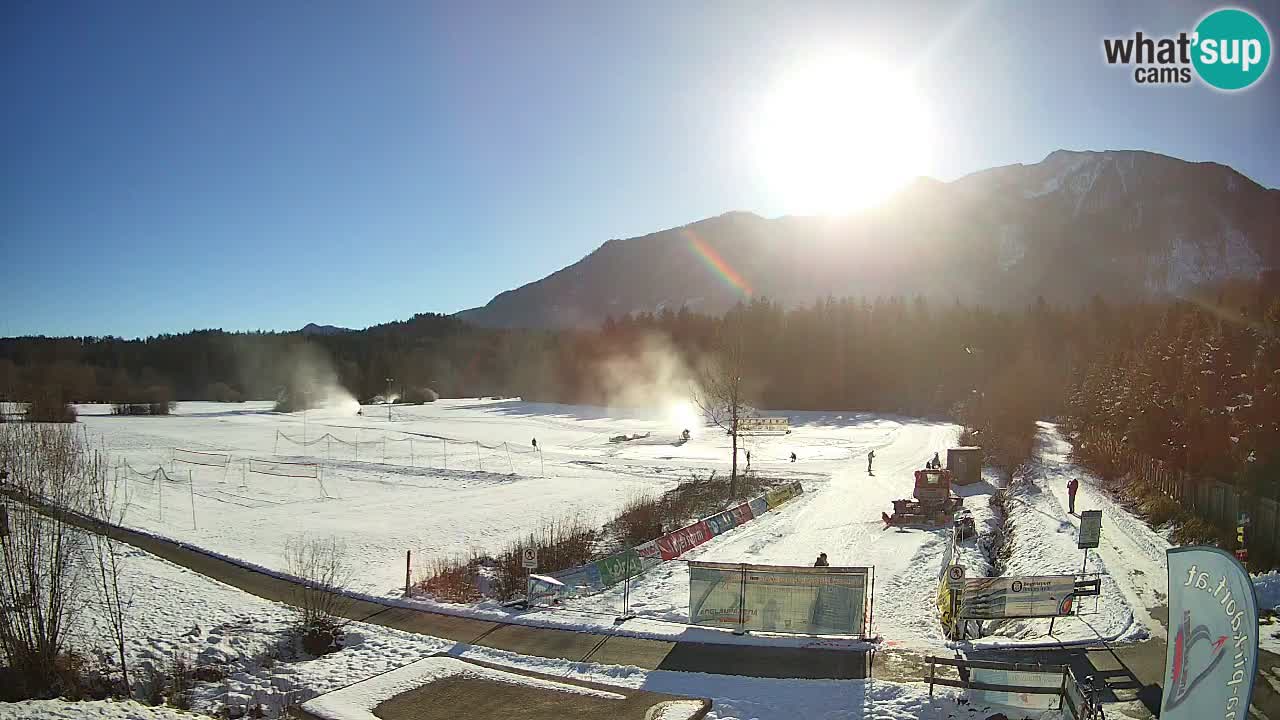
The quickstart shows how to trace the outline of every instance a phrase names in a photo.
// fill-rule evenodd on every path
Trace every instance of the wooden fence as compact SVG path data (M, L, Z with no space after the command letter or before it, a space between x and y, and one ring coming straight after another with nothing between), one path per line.
M1211 478L1195 481L1184 471L1168 468L1164 462L1143 456L1107 433L1091 429L1082 434L1082 450L1092 458L1105 464L1118 476L1127 476L1129 480L1161 493L1198 517L1227 533L1233 534L1242 511L1250 517L1249 547L1280 556L1280 503L1273 499L1257 496Z

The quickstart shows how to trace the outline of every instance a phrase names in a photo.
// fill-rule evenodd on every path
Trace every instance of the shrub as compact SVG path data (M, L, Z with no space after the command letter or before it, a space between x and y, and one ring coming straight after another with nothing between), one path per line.
M345 617L352 601L342 592L351 579L352 571L347 561L346 546L337 537L309 538L304 536L289 540L285 547L286 570L290 574L310 582L294 591L293 605L296 609L298 617L297 630L305 651L312 655L322 655L341 649L343 640L342 628L350 621Z
M477 601L482 598L478 585L480 559L474 556L470 560L455 556L448 558L436 558L431 561L428 577L417 584L416 589L428 593L436 599L447 602L463 603Z
M634 546L657 538L664 534L664 520L661 506L657 498L646 494L629 499L611 525L612 532L623 546Z
M596 544L600 534L580 516L574 515L544 522L539 529L525 537L508 544L501 556L497 558L492 590L499 599L509 599L525 592L527 571L522 566L521 561L523 550L533 547L538 551L538 572L555 572L585 564L596 558Z
M28 404L25 419L31 422L64 423L74 423L77 418L77 413L73 406L63 401L59 393L53 390L48 389L43 392L38 393L34 399Z
M169 705L182 710L190 710L193 704L192 694L194 682L191 664L185 655L176 653L174 654L169 670L168 685L166 699Z

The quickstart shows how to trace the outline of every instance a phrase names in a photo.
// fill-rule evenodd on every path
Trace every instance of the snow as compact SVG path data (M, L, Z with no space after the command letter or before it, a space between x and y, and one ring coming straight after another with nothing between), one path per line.
M133 701L101 701L73 702L62 700L34 700L14 703L0 703L0 720L111 720L196 720L201 716L164 706L152 707Z
M174 448L231 454L231 469L178 464L174 477L189 469L192 482L161 483L162 496L145 480L123 471L119 488L131 498L125 524L270 573L284 574L283 545L297 535L338 535L361 571L351 592L390 605L408 605L459 615L544 627L608 631L622 636L753 645L868 647L857 639L747 634L688 626L688 560L805 565L825 551L833 565L874 566L874 614L870 632L880 646L927 650L945 645L933 598L950 540L950 528L884 529L881 516L897 498L911 497L914 471L933 455L957 444L959 427L945 422L859 413L789 413L792 434L747 438L753 469L779 480L801 480L806 493L752 522L729 531L634 580L627 592L632 619L615 624L623 609L623 586L552 609L518 610L490 601L465 606L401 596L406 550L412 550L416 572L433 558L483 549L494 551L547 520L574 511L599 524L636 494L660 492L693 473L727 470L728 437L696 426L691 441L680 443L680 431L690 424L682 406L649 413L601 408L502 401L450 400L419 406L394 406L390 422L381 408L367 408L363 416L324 410L290 414L272 413L267 404L181 403L173 417L112 417L101 406L82 406L81 417L94 444L144 470L170 463ZM1079 508L1105 507L1104 547L1091 554L1089 571L1103 573L1104 592L1095 615L1057 622L1054 637L1074 643L1104 637L1131 641L1157 631L1144 608L1162 601L1165 541L1085 484ZM1040 459L1015 505L1019 544L1009 574L1075 573L1079 568L1074 519L1065 516L1065 478L1080 473L1066 457L1068 447L1053 425L1042 425ZM236 469L249 457L318 464L329 498L321 497L316 480L249 474L243 488ZM982 483L958 488L981 533L996 522L988 503L996 479L986 474ZM199 627L205 654L247 652L234 644L258 631L242 617L240 635ZM1007 624L985 643L1044 643L1047 620ZM986 558L973 539L954 548L971 575L989 574ZM244 685L257 693L289 693L262 676ZM357 451L318 438L327 436L362 442ZM186 641L161 638L158 659ZM279 433L312 443L306 446L280 439L280 456L272 454ZM380 634L360 633L360 642L379 648ZM652 434L632 442L610 443L610 436ZM866 474L866 453L876 451L875 475ZM172 626L191 629L176 615ZM536 436L541 458L530 447Z
M459 664L430 656L441 654L572 681L584 681L618 688L618 693L640 688L662 694L713 699L712 719L791 720L796 717L832 717L917 718L986 717L995 709L965 701L961 693L938 687L931 699L924 684L880 680L854 681L770 679L642 669L527 656L356 622L347 626L348 646L325 657L269 660L267 653L279 640L294 616L286 606L253 596L140 551L129 552L121 587L131 600L128 651L136 679L145 663L164 663L175 653L187 654L194 664L222 662L229 672L225 681L195 683L194 711L217 716L229 701L242 707L261 702L271 717L286 703L307 703L307 709L328 718L331 712L364 712L395 692L456 671ZM164 720L193 717L170 708L152 708L135 703L34 701L0 705L0 720L39 718L82 718ZM493 670L488 678L525 683L534 681ZM467 664L466 672L480 674L487 671ZM91 627L85 637L103 637Z
M1166 542L1112 502L1096 488L1097 480L1069 460L1070 446L1053 423L1038 423L1036 455L1028 469L1011 483L1009 494L1013 553L1006 565L1005 575L1075 575L1097 575L1103 584L1101 596L1079 598L1079 615L1053 620L1053 635L1048 634L1050 619L989 620L983 631L989 636L970 643L974 646L1027 646L1031 644L1085 644L1101 641L1138 641L1161 629L1144 608L1143 596L1156 603L1165 597L1154 588L1168 585L1164 567ZM1070 515L1066 485L1072 477L1081 479L1074 510L1103 510L1103 546L1087 554L1075 546L1079 533L1079 515Z
M1081 479L1075 511L1099 509L1103 512L1102 546L1089 552L1085 572L1101 579L1101 596L1078 600L1079 616L1055 619L1053 636L1049 636L1049 619L1027 619L990 622L984 631L992 635L972 642L974 646L1049 645L1087 644L1101 640L1136 641L1164 631L1147 609L1163 604L1167 590L1165 553L1169 543L1109 499L1098 487L1098 480L1069 460L1070 447L1055 424L1039 422L1035 458L1029 469L1010 488L1010 513L1014 528L1014 553L1007 563L1005 575L1080 574L1085 552L1077 548L1079 515L1070 516L1066 485L1072 477Z
M451 657L430 657L396 669L376 677L327 694L304 704L303 709L325 720L379 720L373 711L379 704L409 690L450 677L462 675L488 681L528 686L534 688L566 693L588 695L605 699L625 699L623 695L579 686L553 682L470 664Z
M885 530L880 513L892 510L892 499L912 496L913 474L932 454L957 444L959 428L951 424L876 418L854 423L844 430L843 446L836 448L855 461L836 464L829 479L805 480L805 494L760 518L716 537L682 556L682 560L801 565L811 564L819 552L826 552L832 566L874 566L876 604L872 632L900 644L923 648L937 643L942 637L932 593L919 593L919 587L936 588L943 554L949 541L949 528ZM682 623L688 621L689 572L685 562L665 562L641 576L630 588L630 611L640 618ZM619 586L597 595L568 602L570 609L603 613L618 613L624 589ZM966 501L984 509L990 488L982 484L962 491L973 495ZM865 455L875 449L875 475L866 474Z
M185 658L191 666L216 666L231 669L224 682L197 683L193 698L195 708L212 714L228 703L242 707L262 704L266 709L282 707L405 664L447 648L450 642L373 625L354 623L347 627L345 650L319 658L294 657L291 651L281 647L295 616L290 607L254 596L126 545L120 545L125 554L121 582L122 596L130 601L126 621L127 652L135 684L146 675L147 668L166 669L177 655ZM71 644L110 653L108 627L96 613L85 613L86 624Z

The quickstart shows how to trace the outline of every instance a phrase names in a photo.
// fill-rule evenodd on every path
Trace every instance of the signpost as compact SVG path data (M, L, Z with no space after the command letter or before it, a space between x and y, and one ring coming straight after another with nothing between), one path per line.
M953 565L948 568L948 582L949 588L953 591L962 590L964 587L965 576L966 574L964 566L957 565Z
M538 564L537 559L537 548L526 548L522 550L522 555L521 559L523 568L531 570L536 569Z
M1081 573L1085 572L1087 565L1088 550L1100 546L1100 539L1102 523L1102 512L1098 510L1087 510L1082 513L1080 523L1078 539L1078 548L1084 551Z

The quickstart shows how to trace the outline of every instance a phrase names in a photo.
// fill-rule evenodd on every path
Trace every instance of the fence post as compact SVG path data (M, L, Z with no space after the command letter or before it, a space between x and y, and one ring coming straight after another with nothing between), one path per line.
M411 467L416 467L414 455L414 438L410 437L409 439L410 445L410 453Z
M443 465L442 469L447 470L447 440L442 437L443 453Z
M189 469L188 473L190 497L192 511L193 529L196 529L196 512L194 504L194 494L193 471Z
M540 462L541 474L542 477L545 478L545 464L541 448L539 448L538 453Z
M483 467L481 455L480 450L480 442L476 441L477 460L479 471L483 472Z
M411 550L406 550L406 562L405 585L405 591L404 593L405 597L409 597L410 591L410 579L411 557Z
M511 474L514 474L514 467L511 458L510 450L508 445L505 441L503 444L509 463L509 467ZM625 587L624 592L625 594Z

